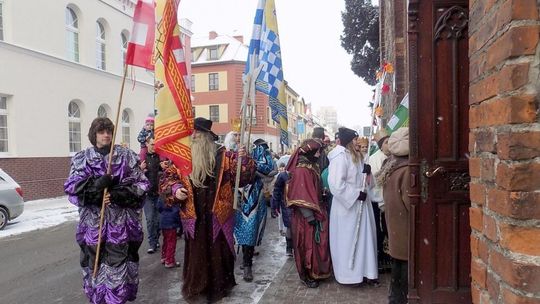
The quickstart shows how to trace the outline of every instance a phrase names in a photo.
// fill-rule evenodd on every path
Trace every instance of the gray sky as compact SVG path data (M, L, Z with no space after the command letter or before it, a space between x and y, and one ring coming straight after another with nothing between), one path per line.
M312 103L315 112L320 106L334 106L337 110L339 123L349 127L359 126L368 126L370 121L370 112L368 106L372 96L371 87L353 73L350 68L351 56L341 47L339 38L343 30L341 14L345 6L344 0L317 1L311 0L275 0L283 62L284 76L292 88L303 97L307 103ZM192 30L195 36L206 35L212 30L220 34L240 34L244 36L244 43L249 44L254 16L258 0L181 0L179 11L179 18L187 18L193 22Z

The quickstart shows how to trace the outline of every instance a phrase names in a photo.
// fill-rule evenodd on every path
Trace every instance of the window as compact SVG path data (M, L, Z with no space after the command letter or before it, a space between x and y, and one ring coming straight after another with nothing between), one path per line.
M267 107L267 124L271 124L272 119L271 118L271 111L270 107Z
M105 33L105 29L103 25L100 21L96 21L96 66L98 69L105 70L106 68L106 50L105 52L106 47L105 38L106 38Z
M69 144L70 152L73 153L79 152L81 149L81 114L79 105L75 101L71 101L68 106L69 135Z
M216 46L211 46L213 47L209 47L208 52L208 60L217 60L218 58L218 47Z
M65 12L66 32L66 43L67 59L75 62L79 62L79 38L78 19L75 13L72 8L67 7Z
M209 73L209 90L219 90L219 78L218 73Z
M209 107L210 116L210 120L213 122L219 122L219 106L215 105Z
M8 152L8 126L7 122L8 118L7 99L8 98L4 96L0 96L0 152Z
M130 143L130 116L128 111L126 110L125 109L122 113L122 124L121 122L122 130L122 144L126 145L129 149Z
M121 35L121 51L122 65L124 66L126 62L126 58L128 43L128 35L124 32L122 32Z
M108 117L107 109L102 105L98 108L97 116L100 117Z
M190 88L191 92L195 92L195 75L191 75L191 79Z
M255 105L255 109L254 107L252 114L251 123L252 125L256 125L257 121L257 115L258 105ZM248 104L248 112L251 108L252 109L250 104L249 106Z
M4 33L3 28L4 30L3 23L3 5L2 0L0 0L0 41L3 41L4 39Z

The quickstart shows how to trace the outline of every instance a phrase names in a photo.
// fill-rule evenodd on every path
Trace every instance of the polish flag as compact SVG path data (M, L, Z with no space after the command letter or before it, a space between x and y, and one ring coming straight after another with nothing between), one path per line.
M126 64L145 68L149 70L154 70L154 66L152 60L155 36L155 7L154 0L138 0L134 13L133 22L133 29L130 41L128 44L126 59Z

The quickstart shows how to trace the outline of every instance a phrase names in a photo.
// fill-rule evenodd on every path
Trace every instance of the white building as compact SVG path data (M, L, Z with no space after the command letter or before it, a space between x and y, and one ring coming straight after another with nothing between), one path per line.
M71 155L90 145L87 134L91 121L99 115L105 115L114 121L122 81L124 57L132 26L132 15L137 0L0 0L0 166L20 183L27 199L55 196L63 193L62 185L68 173ZM139 145L136 139L146 116L154 109L153 74L139 68L129 69L128 77L135 80L127 80L121 110L121 121L116 143L125 143L138 153Z

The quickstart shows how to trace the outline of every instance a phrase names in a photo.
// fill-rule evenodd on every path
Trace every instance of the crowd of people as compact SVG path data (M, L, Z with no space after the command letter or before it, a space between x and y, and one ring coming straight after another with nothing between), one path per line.
M70 202L79 207L80 219L77 229L76 239L81 249L81 265L83 272L83 289L91 303L124 303L136 299L138 284L139 248L143 242L142 213L146 219L148 254L156 253L161 247L161 262L165 268L174 269L181 266L183 276L182 295L189 302L215 302L227 296L237 283L234 274L235 257L241 248L243 280L250 283L254 278L253 269L254 257L260 252L268 217L279 219L280 230L286 241L285 254L294 258L300 280L308 288L317 288L321 282L333 277L339 284L379 286L379 273L391 270L389 303L407 303L408 202L408 131L405 127L389 135L382 130L375 134L373 141L362 137L354 130L342 127L332 141L323 128L315 128L311 137L290 154L275 154L264 139L255 139L249 148L241 143L239 131L230 131L222 144L217 143L218 137L212 130L212 121L201 117L195 119L192 137L192 172L187 176L182 175L171 161L157 154L154 148L153 116L149 115L138 137L141 147L139 154L122 145L111 147L114 124L107 118L97 118L92 122L88 135L92 146L76 154L72 160L71 172L64 186ZM183 264L175 259L177 240L181 234L185 242Z

